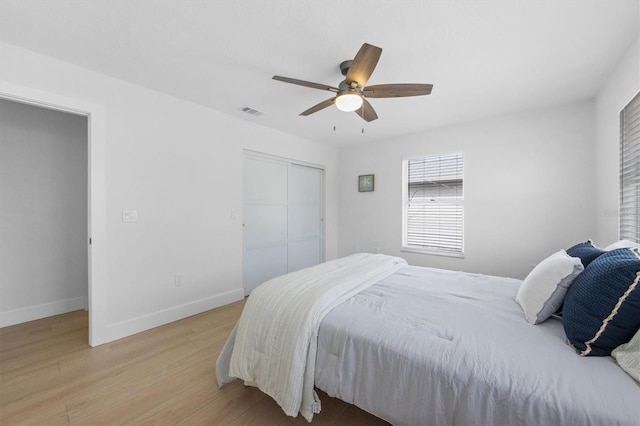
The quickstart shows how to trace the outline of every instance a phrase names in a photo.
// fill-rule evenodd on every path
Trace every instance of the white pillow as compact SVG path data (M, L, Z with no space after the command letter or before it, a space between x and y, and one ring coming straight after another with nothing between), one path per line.
M629 240L623 239L611 244L604 249L605 251L609 251L620 248L640 248L640 244L633 242Z
M612 351L612 355L616 360L620 367L623 369L632 377L637 381L640 382L640 330L638 330L628 343L622 344Z
M527 321L533 324L539 324L551 316L561 307L568 289L575 279L584 269L580 258L569 256L564 250L560 250L540 262L528 275L523 282L518 291L515 299L523 309Z

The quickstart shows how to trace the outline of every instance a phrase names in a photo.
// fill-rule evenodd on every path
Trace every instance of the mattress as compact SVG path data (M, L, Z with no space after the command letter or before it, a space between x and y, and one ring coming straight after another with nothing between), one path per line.
M514 298L521 280L409 266L365 290L333 309L324 317L319 328L315 375L315 385L330 395L351 403L395 425L638 425L640 420L640 385L624 372L611 357L580 357L568 343L560 319L552 318L539 325L529 325Z

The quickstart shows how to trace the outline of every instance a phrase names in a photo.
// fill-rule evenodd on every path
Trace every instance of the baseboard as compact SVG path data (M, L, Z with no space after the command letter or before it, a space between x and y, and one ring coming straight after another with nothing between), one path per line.
M160 311L105 326L104 334L101 333L104 337L103 341L97 342L98 345L116 340L163 325L201 313L236 301L240 300L244 297L244 293L243 289L237 289L232 291L191 302L173 307Z
M87 297L78 297L75 298L47 303L43 304L30 306L5 312L0 312L0 327L4 327L44 318L83 309L87 309Z

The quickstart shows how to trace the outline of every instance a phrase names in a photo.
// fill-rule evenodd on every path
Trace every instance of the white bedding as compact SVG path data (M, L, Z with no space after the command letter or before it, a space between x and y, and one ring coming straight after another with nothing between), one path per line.
M611 357L581 357L567 344L561 321L554 317L539 325L528 324L514 298L521 281L512 279L409 266L353 297L326 315L319 328L315 378L316 386L331 395L354 404L396 425L640 425L640 386L619 367Z
M218 383L222 385L235 377L258 387L276 401L288 415L295 416L300 412L309 422L320 407L313 390L318 328L323 317L333 308L359 292L392 274L407 264L404 259L389 256L364 254L357 254L278 277L263 284L255 289L247 301L240 319L217 362Z

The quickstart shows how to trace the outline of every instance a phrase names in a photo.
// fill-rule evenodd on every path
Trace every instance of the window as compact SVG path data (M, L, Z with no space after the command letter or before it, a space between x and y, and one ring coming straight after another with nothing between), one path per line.
M409 251L415 251L458 256L463 255L463 213L464 209L463 188L463 154L457 154L423 157L405 160L403 164L403 249Z
M620 113L621 131L620 156L620 197L619 230L620 239L626 239L636 242L640 242L640 91Z

